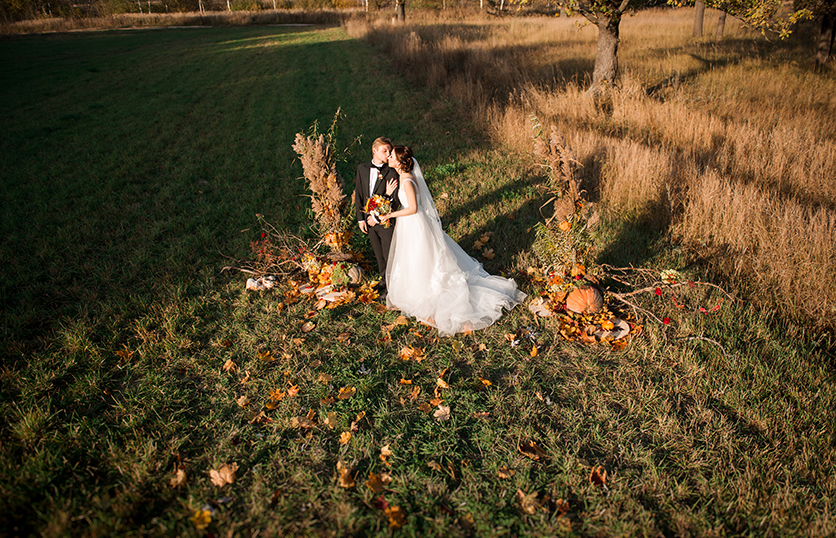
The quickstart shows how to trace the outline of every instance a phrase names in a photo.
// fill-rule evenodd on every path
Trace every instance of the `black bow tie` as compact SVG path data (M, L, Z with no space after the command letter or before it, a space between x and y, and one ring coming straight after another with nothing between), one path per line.
M381 170L384 165L376 165L373 163L370 165L375 168L379 171Z

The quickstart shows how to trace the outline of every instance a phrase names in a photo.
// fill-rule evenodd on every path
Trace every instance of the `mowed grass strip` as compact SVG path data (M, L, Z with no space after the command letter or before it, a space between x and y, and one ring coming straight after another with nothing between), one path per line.
M9 74L1 89L3 177L2 255L3 347L0 467L0 524L14 534L135 534L390 535L390 523L404 523L403 534L425 536L607 534L832 534L834 382L830 359L767 313L729 303L713 315L686 314L654 295L641 304L675 320L669 328L647 325L643 336L621 353L564 344L550 323L519 308L488 330L436 341L432 330L369 305L353 304L311 315L311 303L288 301L281 291L244 292L242 276L219 272L232 258L247 256L258 212L273 224L295 230L309 223L300 168L290 148L294 135L318 120L326 127L338 106L347 114L340 131L345 141L365 135L359 155L341 169L347 181L379 133L415 146L449 231L467 250L483 231L494 231L492 272L514 272L531 263L529 227L539 219L541 172L483 144L465 111L438 97L414 92L379 54L336 29L233 28L100 33L12 39L0 42L0 57ZM632 230L650 263L678 265L680 253L650 232ZM226 464L239 467L231 484L213 485L210 473ZM537 336L513 348L504 336L528 326ZM601 229L601 243L622 231L622 223L609 221ZM349 467L355 486L342 488L337 462ZM606 490L589 479L597 465L607 470ZM372 473L392 478L380 492L367 485ZM676 338L705 333L725 346L727 354L708 341ZM544 451L537 461L520 452L533 441ZM689 304L714 305L719 296L695 294ZM421 360L401 358L404 347L423 350Z

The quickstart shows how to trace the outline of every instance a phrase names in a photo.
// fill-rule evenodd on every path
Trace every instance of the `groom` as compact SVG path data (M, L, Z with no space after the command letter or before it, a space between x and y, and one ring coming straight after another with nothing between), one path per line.
M389 250L394 228L394 220L387 229L372 216L364 212L366 202L374 193L386 197L386 184L388 179L393 178L397 179L399 174L388 166L387 162L393 146L389 139L380 137L375 140L372 145L372 161L360 164L357 168L355 180L355 203L358 225L361 231L368 234L377 262L379 273L381 277L379 288L385 290L385 279ZM396 193L390 199L392 212L396 210L399 206Z

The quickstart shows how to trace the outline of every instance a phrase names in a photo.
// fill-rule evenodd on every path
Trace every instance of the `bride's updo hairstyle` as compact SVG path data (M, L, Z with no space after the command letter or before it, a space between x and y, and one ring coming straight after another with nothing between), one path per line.
M414 165L412 150L406 146L394 146L393 153L398 166L405 172L411 172Z

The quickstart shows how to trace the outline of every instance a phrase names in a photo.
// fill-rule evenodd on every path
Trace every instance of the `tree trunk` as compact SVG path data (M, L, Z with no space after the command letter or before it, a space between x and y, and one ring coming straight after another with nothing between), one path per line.
M693 37L701 37L703 34L703 24L704 20L705 4L704 0L697 0L695 3L695 12L693 28Z
M717 25L715 33L715 39L721 39L724 34L724 30L726 19L726 15L727 15L725 11L721 11L717 21Z
M826 63L830 57L834 41L834 37L836 37L836 15L827 14L823 16L817 50L816 61L816 71L820 70L824 63Z
M596 55L593 74L593 81L589 91L595 94L605 91L613 86L618 73L618 60L619 30L621 15L608 16L601 14L598 18L598 38Z
M396 7L397 13L397 20L402 23L405 22L405 8L404 1L402 0L398 0L397 3Z
M231 12L231 7L230 0L227 0L228 11Z

